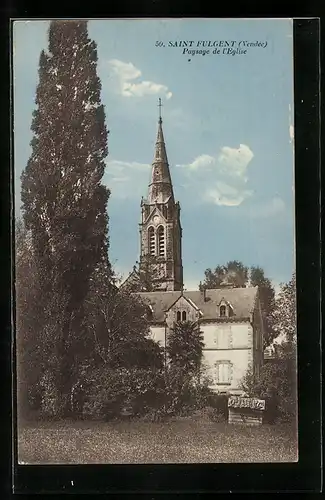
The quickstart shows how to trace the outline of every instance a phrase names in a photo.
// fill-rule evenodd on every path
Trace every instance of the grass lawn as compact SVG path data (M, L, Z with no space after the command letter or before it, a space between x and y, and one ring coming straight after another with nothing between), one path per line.
M108 423L81 422L67 423L47 423L27 425L19 429L18 435L19 443L19 463L32 464L67 464L80 463L84 464L123 463L190 463L293 462L297 460L297 447L295 431L289 427L282 425L251 427L236 426L208 421L184 419L163 423L150 423L139 421Z

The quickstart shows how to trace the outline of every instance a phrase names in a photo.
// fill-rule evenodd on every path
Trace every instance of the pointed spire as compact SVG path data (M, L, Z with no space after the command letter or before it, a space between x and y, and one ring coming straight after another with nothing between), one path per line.
M154 159L152 165L151 181L149 185L148 202L151 203L165 203L171 196L174 200L173 190L169 168L162 126L161 108L162 106L160 97L159 100L159 115L157 137L155 146Z
M162 105L161 100L161 98L159 98L158 106L159 108L159 119L158 123L161 124L162 124L161 109Z

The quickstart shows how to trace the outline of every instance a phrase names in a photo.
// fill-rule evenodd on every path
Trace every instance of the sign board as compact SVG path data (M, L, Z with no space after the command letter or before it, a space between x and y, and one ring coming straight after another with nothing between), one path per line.
M265 400L262 400L254 398L246 398L234 396L230 396L228 400L228 408L248 408L254 410L261 410L261 411L265 410Z
M254 398L246 398L234 396L230 396L228 400L228 421L230 424L255 425L261 425L263 418L263 413L265 409L265 400L262 400Z

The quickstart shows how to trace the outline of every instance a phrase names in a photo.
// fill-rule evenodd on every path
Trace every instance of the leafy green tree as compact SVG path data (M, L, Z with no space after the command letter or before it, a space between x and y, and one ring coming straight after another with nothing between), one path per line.
M269 420L273 422L277 420L282 421L292 421L296 416L297 409L296 388L296 374L292 368L292 364L286 362L286 359L279 359L275 361L265 363L262 367L259 376L250 369L243 379L241 386L248 397L254 397L266 399L267 403L267 416Z
M162 400L163 404L161 411L162 416L189 414L200 406L202 397L206 390L206 385L202 366L203 350L204 345L203 340L203 335L197 322L186 321L188 322L177 322L168 334L166 347L167 361L165 372L165 392Z
M297 409L297 356L296 333L296 293L295 274L288 283L281 285L281 290L276 300L272 316L274 332L277 337L277 341L274 345L274 356L272 360L265 362L261 369L259 374L249 370L242 382L242 387L249 396L256 397L266 398L271 401L275 410L273 417L283 420L291 420L296 417Z
M158 370L149 370L137 368L128 369L126 368L113 368L103 365L96 369L89 371L84 379L84 383L86 388L82 410L85 417L104 420L119 418L126 415L131 416L141 416L152 413L154 415L161 406L164 395L164 380L162 372Z
M89 289L90 279L97 265L103 262L109 268L107 255L108 245L108 227L107 204L110 192L102 183L107 153L107 130L105 124L104 108L100 101L101 84L97 75L97 51L95 42L88 37L87 21L51 21L49 31L49 52L41 51L39 66L39 82L36 94L36 105L31 128L33 133L31 157L22 175L22 207L25 226L30 236L37 271L39 291L38 304L46 311L53 296L64 298L64 303L56 309L51 309L53 317L57 313L57 327L54 335L56 350L55 384L62 398L63 414L69 414L71 389L75 372L81 361L87 355L91 342L84 327L84 302ZM42 315L36 328L39 335L43 335L46 328ZM28 314L36 315L31 304Z
M187 322L177 322L171 331L168 336L166 350L169 362L172 367L176 367L189 375L193 375L198 373L200 369L202 360L204 343L203 340L203 334L196 322L185 321Z
M18 219L16 223L15 238L15 248L16 264L15 268L16 314L16 350L17 372L18 419L29 419L34 412L39 413L43 406L48 407L47 398L51 399L51 413L57 412L58 400L56 388L53 387L54 379L53 374L57 371L59 364L56 354L56 343L62 324L62 318L60 312L64 306L66 297L54 290L45 303L40 300L42 292L41 281L38 273L39 269L33 252L31 236L26 230L22 221Z
M291 342L296 343L297 334L296 321L296 278L294 273L292 279L287 283L281 285L280 291L275 303L275 307L272 316L274 332L274 337L281 336L287 342Z
M87 324L93 339L95 364L102 362L111 368L126 368L161 369L163 365L163 356L160 346L150 338L149 317L148 306L135 294L131 294L125 289L117 289L99 269L95 274L87 299Z
M141 261L136 263L131 274L121 285L122 288L127 289L130 293L139 292L150 292L162 290L162 286L166 281L167 277L161 264L161 258L150 255L145 255Z
M221 288L224 286L243 287L247 286L248 280L248 267L243 265L240 261L229 261L224 265L220 265L216 266L213 271L210 267L205 272L205 279L203 283L200 283L200 289L216 289Z
M17 377L18 389L17 393L18 401L18 419L22 418L27 418L32 408L40 404L36 389L42 369L42 352L37 329L38 315L43 313L42 309L38 307L37 271L28 240L28 236L22 220L17 220L15 227L15 278L16 306L16 336L16 355Z

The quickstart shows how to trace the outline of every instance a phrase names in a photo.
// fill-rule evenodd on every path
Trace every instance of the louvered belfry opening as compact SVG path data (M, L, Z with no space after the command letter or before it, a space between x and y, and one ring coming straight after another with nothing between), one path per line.
M164 256L165 254L165 231L163 226L160 226L158 229L158 246L159 256Z
M154 256L156 252L155 251L155 237L154 228L152 227L150 227L148 231L149 252L150 255Z

